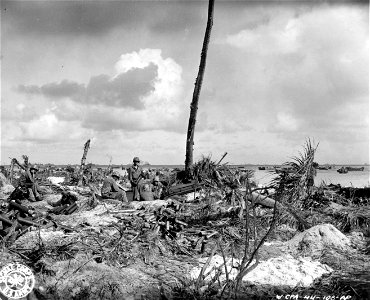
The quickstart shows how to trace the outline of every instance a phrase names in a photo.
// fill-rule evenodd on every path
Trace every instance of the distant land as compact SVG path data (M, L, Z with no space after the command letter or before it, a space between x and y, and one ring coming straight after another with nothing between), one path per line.
M141 166L155 168L183 168L185 164L173 164L169 165L165 164L141 164ZM230 166L241 167L248 167L246 166L255 167L262 166L269 167L280 166L284 165L280 163L274 164L239 164L229 163L226 165ZM80 166L80 164L79 163L75 164L61 164L41 163L37 163L37 162L33 164L35 164L39 166L48 166L48 165L59 168L63 168L69 166ZM334 164L328 163L324 163L326 164L320 164L318 165L323 166L327 165L336 167L341 166L369 166L369 164L368 163L360 164L342 164L338 163ZM107 168L108 166L107 164L103 164L103 165L91 163L86 163L86 165L91 165L96 168ZM111 166L114 168L120 168L121 166L126 167L133 165L131 163L129 164L112 164ZM11 165L9 164L4 164L3 166L9 167Z

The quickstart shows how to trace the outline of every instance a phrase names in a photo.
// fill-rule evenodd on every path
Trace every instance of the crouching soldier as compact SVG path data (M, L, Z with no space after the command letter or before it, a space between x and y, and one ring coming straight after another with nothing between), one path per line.
M161 199L163 187L163 185L160 181L159 176L155 176L155 177L152 182L151 189L151 190L153 194L153 198L156 199Z
M120 175L117 171L113 171L111 176L106 177L106 178L103 183L102 189L101 190L102 198L105 199L114 199L119 200L123 202L128 202L125 191L123 189L118 183L119 177L120 179Z
M15 159L15 161L25 172L20 176L19 180L19 184L18 186L9 197L10 200L21 200L26 199L33 202L36 201L41 201L40 189L37 182L36 178L36 174L39 168L35 165L31 165L30 167L21 165Z

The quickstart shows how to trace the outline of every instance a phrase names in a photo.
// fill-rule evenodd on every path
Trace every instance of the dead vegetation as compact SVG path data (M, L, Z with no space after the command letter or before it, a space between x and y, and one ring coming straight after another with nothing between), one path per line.
M102 200L99 194L99 181L92 182L87 186L78 186L78 181L73 185L69 182L62 184L53 184L45 178L41 181L44 192L43 202L10 201L6 198L12 190L9 180L3 175L1 182L1 234L2 261L20 261L30 266L37 276L37 285L34 292L37 299L132 299L136 296L145 299L211 299L248 298L261 299L267 296L293 292L308 293L314 288L323 295L337 293L350 295L354 298L369 295L365 284L370 282L364 271L368 267L369 209L367 202L360 201L355 197L347 198L331 186L314 187L310 183L314 154L317 148L308 141L304 148L304 152L290 164L291 172L282 172L269 187L259 188L253 183L253 172L232 167L221 163L226 154L216 163L209 157L204 157L193 166L190 177L182 177L181 171L163 173L160 179L166 187L163 200L133 202L125 206L114 201ZM281 269L299 267L318 279L312 283L302 276L305 286L294 281L301 275L292 276L289 280L277 271L269 273L273 267L279 265ZM265 278L272 278L267 285L257 274L264 274ZM286 279L286 286L278 278ZM352 274L359 275L354 282ZM12 177L17 173L14 167ZM348 237L342 233L352 233Z

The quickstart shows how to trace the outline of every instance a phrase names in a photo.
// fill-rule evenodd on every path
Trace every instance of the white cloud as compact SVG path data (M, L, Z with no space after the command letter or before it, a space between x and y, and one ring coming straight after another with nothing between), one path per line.
M26 106L22 103L20 103L16 105L16 109L20 112L21 112L21 114Z
M326 132L325 138L334 139L330 133L340 128L343 132L362 131L367 128L368 110L368 87L369 73L368 69L369 55L368 20L363 8L355 5L319 5L298 14L294 13L296 6L287 7L285 11L271 16L269 20L252 29L245 28L229 35L222 41L235 56L234 68L239 68L238 75L230 79L238 88L241 95L246 95L249 103L241 108L250 114L250 122L257 121L261 113L264 117L262 126L267 123L267 130L286 132L285 138L301 139L300 132L310 136ZM358 114L348 113L348 106L355 106L363 111L363 117L358 119ZM239 106L241 101L234 96L230 105ZM229 95L234 91L229 90ZM292 134L293 129L297 134ZM344 123L348 126L340 126Z
M125 107L118 107L113 110L103 105L90 105L84 108L86 113L84 117L83 124L84 128L92 128L98 131L122 130L135 131L167 130L174 131L178 131L178 120L183 118L184 100L183 90L182 67L171 58L163 58L160 49L141 49L137 52L134 52L121 55L119 61L115 64L116 74L113 79L132 70L148 68L153 63L157 68L157 75L152 83L154 89L142 97L143 108L139 110L135 110Z
M151 114L163 113L165 118L177 118L180 112L179 102L183 87L182 74L182 67L175 62L172 58L163 59L160 49L140 49L139 52L134 52L121 55L120 59L115 66L117 74L125 73L134 68L143 68L147 67L152 63L158 67L158 75L154 83L155 90L142 100L148 111L149 109Z
M115 65L116 75L112 77L105 75L95 76L95 81L102 77L104 83L115 82L114 86L108 84L98 85L93 92L100 93L103 87L107 89L106 98L101 97L93 101L82 101L77 97L69 99L60 99L49 102L49 113L22 125L23 131L28 138L37 138L38 132L42 132L43 140L57 138L62 130L68 130L67 122L71 122L81 131L91 130L98 131L110 131L114 130L133 131L143 131L160 130L179 131L179 120L184 118L184 99L183 90L182 67L171 58L163 58L160 49L142 49L137 52L123 54ZM118 82L118 78L126 79L146 88L151 87L145 91L136 88L135 97L131 97L133 101L138 101L136 95L140 93L140 109L133 109L134 105L125 105L130 97L130 86L122 86L122 82ZM156 70L154 79L150 76L143 76L147 73L141 72L137 73L137 69ZM108 105L114 96L117 101L115 106ZM119 90L119 96L113 95L112 89ZM129 80L134 73L134 80ZM77 86L78 82L73 84Z
M278 129L285 131L296 131L299 127L299 123L291 114L284 112L279 112L277 115L277 123L276 125Z
M56 115L50 112L46 112L46 113L40 116L40 117L29 122L20 122L19 126L22 131L22 139L40 141L49 141L62 140L67 138L70 139L81 139L84 135L86 130L82 130L79 125L79 122L74 122L60 121L56 116Z
M200 99L194 146L197 155L211 151L217 157L228 151L228 162L265 162L277 163L297 153L291 147L299 147L307 136L314 137L322 145L326 144L324 160L331 161L332 152L336 152L338 161L354 160L363 161L368 160L368 136L369 130L368 115L368 5L346 4L316 4L298 3L275 5L265 3L252 5L242 2L226 9L221 4L212 34L206 71ZM80 159L83 143L92 136L99 137L91 152L91 160L98 161L108 153L114 156L115 161L130 161L134 152L151 162L183 162L186 128L190 102L199 61L199 52L203 36L202 31L191 22L169 35L165 29L159 33L151 31L147 18L139 25L116 28L114 33L98 39L87 37L75 39L70 45L73 51L64 52L66 40L56 34L45 44L51 45L46 58L39 55L40 43L22 36L30 47L22 47L10 39L11 49L25 49L20 56L18 51L9 51L6 86L31 85L44 86L50 81L62 83L65 78L88 86L90 78L103 73L109 90L116 81L119 101L108 107L106 101L74 101L50 96L50 87L44 98L39 98L38 94L5 94L8 101L3 108L3 144L11 145L11 151L24 148L24 144L31 143L35 153L42 157L48 152L39 150L45 146L55 149L54 140L58 139L58 160L62 160L59 147L63 147L64 161L70 161L71 145L76 148L76 162ZM132 84L122 78L132 78L132 73L137 73L136 80L151 89L145 91L139 86L138 91L140 106L124 105ZM116 65L113 78L109 75L118 53L123 53ZM15 108L20 101L27 107L21 112ZM143 75L150 67L154 71L144 79ZM184 42L184 27L190 31ZM80 138L69 143L71 134ZM137 32L146 33L137 40ZM138 47L149 47L162 49L142 49ZM13 70L25 69L21 74ZM101 146L105 147L103 152L98 152ZM230 23L230 15L235 18Z
M245 29L235 34L228 35L224 41L226 43L232 46L251 52L262 54L284 53L286 54L294 52L300 47L298 40L298 38L301 33L301 24L300 20L293 18L289 15L287 20L285 19L287 16L283 15L282 17L279 16L275 18L270 22L266 24L263 24L256 29Z

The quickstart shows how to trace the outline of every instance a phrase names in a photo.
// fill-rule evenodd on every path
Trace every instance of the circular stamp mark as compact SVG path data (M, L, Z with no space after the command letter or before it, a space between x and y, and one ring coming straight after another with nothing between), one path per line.
M2 294L10 299L18 299L22 298L26 296L33 290L35 283L35 278L33 273L30 268L22 264L18 263L9 263L3 267L0 271L0 291Z

